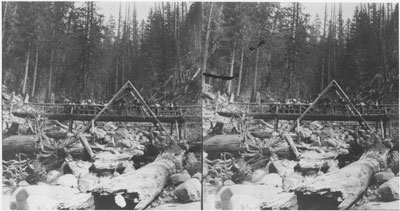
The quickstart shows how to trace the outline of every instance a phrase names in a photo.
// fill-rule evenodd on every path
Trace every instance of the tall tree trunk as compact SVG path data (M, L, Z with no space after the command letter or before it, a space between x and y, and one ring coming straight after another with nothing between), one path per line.
M259 48L256 49L256 53L255 70L253 82L253 86L251 100L249 101L254 102L256 101L257 89L258 70L259 51ZM261 32L261 28L260 26L258 30L258 35L257 37L259 40Z
M36 50L35 66L34 72L33 83L32 88L31 97L34 97L36 84L37 76L38 61L39 49L39 45L37 45Z
M174 3L176 7L175 10L175 19L174 17L175 25L174 30L175 40L177 52L177 63L179 70L178 77L178 79L181 83L182 79L183 69L181 64L180 53L180 44L179 27L179 23L180 25L179 18L179 3ZM184 15L182 14L181 14L182 16Z
M118 63L118 59L117 57L116 68L115 75L116 73L115 78L115 89L114 93L116 93L118 90L118 65L119 67Z
M4 38L5 25L6 15L7 13L8 3L6 0L5 4L4 8L5 6L3 13L3 23L2 28L3 32L2 30L2 35Z
M205 41L205 46L203 50L204 50L203 58L202 73L202 87L204 90L205 84L205 78L203 74L206 70L207 62L208 52L209 40L211 28L212 13L213 11L214 2L212 2L211 5L208 21L207 28L206 36Z
M233 76L234 67L235 59L235 48L236 44L234 44L234 47L232 53L231 65L230 72L230 76ZM231 94L232 80L229 80L228 83L228 92L229 96Z
M322 92L323 91L325 87L324 86L324 80L325 58L326 39L326 28L327 10L327 3L325 3L324 21L323 28L323 45L322 60L321 77L321 81L320 92Z
M245 42L242 43L241 58L240 64L239 77L238 81L237 96L239 96L240 95L241 87L242 74L243 68L244 51L245 47L244 49L245 45Z
M26 60L26 64L24 78L22 91L22 95L25 96L26 92L26 88L28 76L29 64L30 51L30 47L28 47L27 57Z

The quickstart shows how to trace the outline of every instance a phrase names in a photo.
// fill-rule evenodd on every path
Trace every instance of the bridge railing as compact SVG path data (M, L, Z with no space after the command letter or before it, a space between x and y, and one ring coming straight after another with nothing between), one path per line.
M21 106L18 110L18 112L37 113L47 114L84 115L89 115L93 116L100 112L104 107L104 105L88 105L66 104L60 104L38 103L26 103ZM156 116L168 117L187 116L201 116L201 106L195 105L184 105L186 106L162 107L150 107ZM105 116L127 116L148 117L146 113L144 112L144 108L139 106L131 105L124 107L120 108L116 108L112 106L106 110L103 114Z
M299 104L269 103L265 104L245 103L229 103L235 106L239 110L246 113L251 115L258 114L263 114L267 113L271 114L290 115L300 115L311 105L307 104ZM383 104L381 105L356 105L357 110L363 115L367 115L371 116L375 115L379 115L398 116L398 105L392 104ZM344 104L337 104L339 105L317 106L311 108L308 114L310 115L317 114L349 116L353 116L357 115L356 113L351 111L349 106L347 106ZM222 109L224 108L219 108L218 112L230 112Z

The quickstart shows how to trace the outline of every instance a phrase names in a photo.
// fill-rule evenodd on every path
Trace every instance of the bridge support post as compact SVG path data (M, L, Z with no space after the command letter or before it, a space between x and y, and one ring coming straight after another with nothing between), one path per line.
M277 132L278 130L279 121L278 118L275 118L274 131Z
M181 140L180 127L180 123L179 125L177 121L175 121L176 136L177 136L179 140Z
M183 124L183 137L186 141L187 139L187 125L185 121Z
M170 133L171 137L173 134L174 124L172 123L170 123Z
M385 140L386 137L386 123L383 123L382 119L381 118L380 123L382 135Z
M69 130L68 128L69 132L72 132L73 128L73 119L70 119L69 122Z

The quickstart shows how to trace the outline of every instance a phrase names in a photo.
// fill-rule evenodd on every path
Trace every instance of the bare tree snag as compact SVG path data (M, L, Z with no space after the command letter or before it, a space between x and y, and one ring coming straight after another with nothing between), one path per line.
M30 49L28 47L28 50L26 60L25 72L24 77L22 92L22 95L25 96L26 92L26 86L28 78L29 62L30 53Z
M35 93L36 82L37 78L37 73L38 63L39 49L39 45L37 44L36 50L36 54L35 65L34 74L32 88L31 96L33 97Z
M212 14L213 10L214 2L212 2L211 5L210 11L208 19L207 30L205 42L204 52L202 66L202 84L203 90L205 87L205 78L203 74L204 73L206 72L207 61L208 53L209 39L211 30L211 26Z
M237 92L237 96L241 95L240 94L241 84L242 76L243 66L244 50L245 45L243 41L242 45L241 56L240 66L239 75L238 83Z

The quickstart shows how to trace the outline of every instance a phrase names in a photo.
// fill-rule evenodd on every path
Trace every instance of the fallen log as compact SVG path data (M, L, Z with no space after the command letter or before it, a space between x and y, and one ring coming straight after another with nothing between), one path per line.
M161 191L167 182L168 179L171 174L175 173L180 163L175 157L170 155L168 156L163 156L155 161L135 171L120 175L110 180L110 182L94 190L94 194L95 208L98 209L122 209L120 208L129 209L145 209Z
M238 151L246 149L245 145L243 143L243 137L242 137L238 135L217 135L208 139L203 142L203 149L207 152L238 152Z
M3 155L13 154L21 152L26 153L31 153L35 152L40 151L40 148L36 146L38 146L39 139L38 136L34 135L14 135L16 136L11 136L6 138L2 140L2 145Z
M397 200L398 201L386 202L370 202L362 205L358 207L356 207L353 209L360 210L399 210L399 201Z
M372 181L374 174L380 170L380 169L385 167L388 149L383 144L376 142L369 150L362 155L360 160L353 163L341 169L336 170L320 176L302 185L295 190L299 204L299 209L347 209L355 203L358 198L362 195Z

